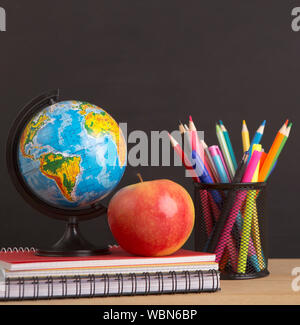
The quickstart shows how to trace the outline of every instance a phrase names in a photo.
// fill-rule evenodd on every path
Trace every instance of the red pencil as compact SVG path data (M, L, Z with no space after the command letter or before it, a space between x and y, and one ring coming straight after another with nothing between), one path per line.
M178 156L179 156L182 162L185 167L189 172L195 182L200 183L200 181L195 172L194 169L191 164L185 153L182 149L179 143L168 133L171 143ZM204 219L205 223L206 233L208 237L213 228L213 220L209 207L208 195L207 191L203 191L201 196L200 197L201 202L202 206L206 207L203 212Z
M193 167L192 166L189 159L188 158L185 153L182 149L179 143L168 133L171 143L171 144L179 157L181 160L184 166L189 172L195 182L199 183L200 182L199 179L196 174Z
M192 117L190 114L189 119L189 129L191 133L192 150L195 150L199 155L203 162L204 153L204 150L201 145L198 137L197 130L192 119Z

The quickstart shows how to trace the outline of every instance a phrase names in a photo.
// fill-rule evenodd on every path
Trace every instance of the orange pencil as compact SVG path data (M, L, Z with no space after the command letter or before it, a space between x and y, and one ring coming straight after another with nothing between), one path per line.
M260 161L259 172L261 170L262 166L263 165L265 160L267 156L267 153L263 151L262 152L262 153Z
M285 122L278 132L270 149L266 157L262 167L260 171L258 181L263 183L266 179L268 175L269 171L272 166L275 159L276 155L285 136L286 128L286 122Z

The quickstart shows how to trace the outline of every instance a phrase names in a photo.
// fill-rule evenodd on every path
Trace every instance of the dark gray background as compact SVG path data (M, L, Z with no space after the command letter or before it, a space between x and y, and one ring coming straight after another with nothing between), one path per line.
M51 244L59 238L63 230L63 223L40 215L24 202L13 187L7 174L5 160L5 144L10 125L23 105L34 96L54 88L61 88L61 99L73 99L86 100L105 108L120 122L128 122L128 131L140 129L150 134L151 130L175 130L178 118L185 121L191 113L199 129L205 131L205 138L208 144L216 144L215 122L221 118L228 128L237 156L241 156L241 122L245 118L252 135L263 119L268 120L262 142L267 151L280 126L287 117L294 122L290 138L269 183L268 205L270 257L299 257L299 235L300 219L297 198L299 194L299 157L297 116L299 116L300 34L291 30L291 9L300 5L300 1L261 1L138 0L93 0L77 1L45 0L41 1L25 0L1 0L0 5L7 11L7 32L0 33L0 74L1 78L0 97L1 112L0 125L1 152L0 167L1 196L0 213L0 246L38 246ZM180 183L192 193L191 181L185 178L183 167L164 167L128 168L118 188L137 181L136 171L142 172L144 179L168 178ZM105 216L82 223L82 230L86 237L96 244L106 244L114 242ZM184 247L193 248L193 235Z

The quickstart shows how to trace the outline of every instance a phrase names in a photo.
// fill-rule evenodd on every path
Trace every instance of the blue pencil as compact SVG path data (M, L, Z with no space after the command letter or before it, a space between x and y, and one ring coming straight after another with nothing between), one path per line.
M194 149L192 152L192 165L194 169L196 174L201 182L205 184L212 184L214 183L207 170L203 162L198 154ZM220 206L222 202L222 197L218 191L216 190L211 190L211 193L213 198L216 203Z
M255 144L259 144L263 135L264 131L265 123L266 125L266 120L264 120L257 130L253 137L253 138L250 144L249 151L249 157L247 163L249 163L251 157L252 149L253 145Z

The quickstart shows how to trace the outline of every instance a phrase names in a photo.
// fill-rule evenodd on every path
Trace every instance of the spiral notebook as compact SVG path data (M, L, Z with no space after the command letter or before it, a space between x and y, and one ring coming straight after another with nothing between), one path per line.
M164 273L160 272L154 273L147 273L139 274L133 273L125 275L120 274L95 276L93 275L85 276L63 277L55 278L51 277L27 279L22 278L11 280L8 278L2 285L0 282L0 300L7 300L69 298L96 297L134 295L187 293L208 292L214 292L220 289L220 281L219 274L216 270L206 271L202 271L197 271L174 272Z
M34 249L2 249L0 255L0 300L30 299L73 298L81 297L154 294L188 292L216 291L220 289L220 281L218 269L218 265L214 260L216 255L183 250L179 251L172 255L158 258L133 256L125 252L119 247L110 247L111 254L103 256L83 257L44 257L36 256Z

